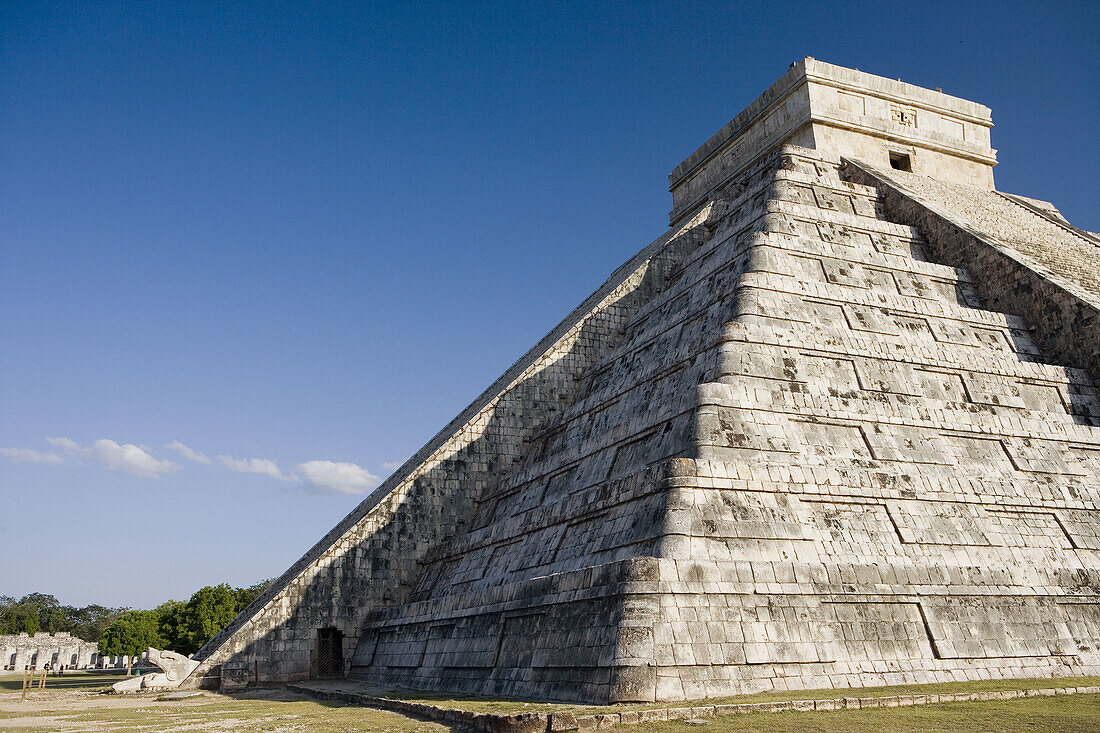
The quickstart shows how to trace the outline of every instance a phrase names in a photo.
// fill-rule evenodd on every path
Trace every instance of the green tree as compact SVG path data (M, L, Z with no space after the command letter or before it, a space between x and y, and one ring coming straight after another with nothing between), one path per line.
M13 597L0 595L0 634L17 634L15 609L16 601Z
M40 631L39 618L35 608L27 604L19 603L16 607L14 612L16 633L26 633L32 636Z
M51 634L68 630L66 615L59 601L53 595L38 593L31 593L21 599L20 604L33 608L38 618L38 628Z
M234 618L238 611L238 592L225 583L215 586L207 586L196 591L190 598L182 615L188 644L187 650L180 653L192 654L196 651Z
M131 673L134 658L150 647L163 649L165 645L159 630L159 620L155 611L127 611L106 628L99 643L100 653L107 656L127 655L130 659L127 674Z
M259 582L246 588L240 588L236 589L237 597L237 611L239 612L246 607L269 587L273 583L275 579L271 578Z
M96 604L92 604L81 608L66 606L61 607L66 616L66 630L85 641L98 642L101 638L106 628L125 612L125 609L115 608L109 608Z
M153 610L157 616L161 636L165 639L166 648L184 654L189 655L198 649L193 649L187 622L187 603L170 599Z
M19 600L6 596L0 596L0 634L35 633L41 630L51 633L68 632L86 641L99 641L104 630L126 609L114 609L94 604L79 608L61 605L53 595L32 592Z
M34 634L41 630L51 633L68 630L67 621L63 608L54 596L40 593L31 593L17 601L7 596L0 596L0 633L11 634L23 633Z
M67 631L84 640L99 642L101 654L136 656L150 646L169 649L188 655L194 653L271 585L274 580L268 579L245 588L234 588L226 584L204 587L195 592L187 602L169 600L150 611L135 611L92 604L81 608L61 605L53 595L32 593L18 600L7 596L0 596L0 634L35 633L42 629L52 633Z

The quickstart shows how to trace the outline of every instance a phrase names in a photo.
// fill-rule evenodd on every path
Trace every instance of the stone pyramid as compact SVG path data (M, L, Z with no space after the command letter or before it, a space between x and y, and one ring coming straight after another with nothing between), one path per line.
M1069 225L1051 204L993 190L990 110L972 102L805 58L671 174L672 228L627 263L201 650L191 685L233 685L346 675L365 685L592 702L678 700L765 690L1100 673L1100 396L1100 237Z

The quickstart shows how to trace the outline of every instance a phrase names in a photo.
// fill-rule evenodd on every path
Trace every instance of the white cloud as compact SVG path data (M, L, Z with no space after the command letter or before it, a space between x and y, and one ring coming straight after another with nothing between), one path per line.
M155 478L178 469L179 465L170 461L158 459L151 454L147 448L133 444L122 444L110 439L99 439L90 446L84 446L69 438L63 437L47 437L46 441L72 458L90 458L113 470L119 470L138 477ZM57 461L49 460L44 462L60 462L60 455Z
M316 460L298 464L298 468L307 481L320 489L349 494L361 494L377 486L380 479L354 463Z
M402 460L397 462L384 462L382 465L383 469L391 473L403 465L404 463Z
M94 442L94 458L113 470L120 470L135 476L150 478L156 478L163 474L177 470L180 466L169 461L159 460L150 454L145 448L132 444L121 444L109 439L101 439Z
M73 440L63 437L47 437L46 441L55 447L59 448L67 454L74 457L85 456L91 452L91 449L81 446Z
M217 459L226 469L241 473L265 475L283 481L294 481L297 477L284 475L275 462L267 459L235 459L226 455L219 455Z
M177 440L165 445L166 448L176 451L186 458L193 461L209 465L212 460L204 454L194 450L188 446Z
M59 464L64 462L64 458L56 453L46 453L24 448L0 448L0 454L15 462L45 463L50 464Z

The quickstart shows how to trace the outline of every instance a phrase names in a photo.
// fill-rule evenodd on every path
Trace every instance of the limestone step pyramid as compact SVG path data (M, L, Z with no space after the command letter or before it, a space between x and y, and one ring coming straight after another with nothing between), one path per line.
M329 675L348 676L368 686L595 702L677 700L769 690L1100 673L1100 394L1100 237L1072 226L1050 204L993 190L990 110L975 103L805 58L671 174L672 228L628 262L202 649L191 684L233 686Z

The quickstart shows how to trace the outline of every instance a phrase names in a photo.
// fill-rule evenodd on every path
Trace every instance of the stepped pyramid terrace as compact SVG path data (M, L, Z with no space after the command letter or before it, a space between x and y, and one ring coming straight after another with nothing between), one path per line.
M1074 227L1049 203L995 190L990 109L974 102L807 58L792 65L780 79L672 172L670 229L638 252L202 649L187 686L232 687L322 677L344 677L375 687L588 702L671 701L760 691L1100 673L1100 236Z

